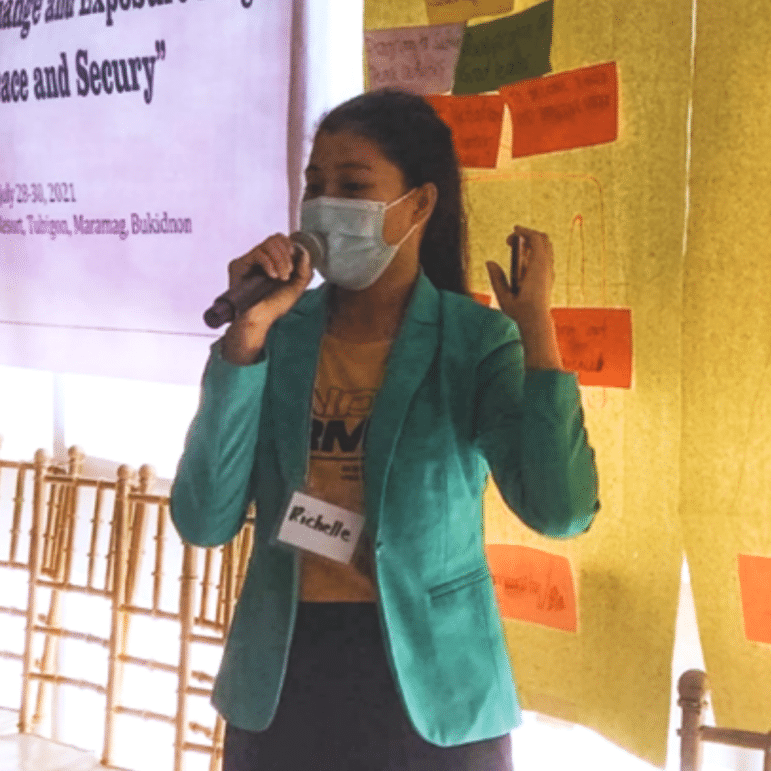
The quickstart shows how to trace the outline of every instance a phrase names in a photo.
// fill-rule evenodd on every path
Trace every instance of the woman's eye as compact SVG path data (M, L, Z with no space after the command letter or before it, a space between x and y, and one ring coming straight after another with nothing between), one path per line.
M365 191L369 186L363 183L353 182L343 183L342 188L346 193L351 194L356 194Z

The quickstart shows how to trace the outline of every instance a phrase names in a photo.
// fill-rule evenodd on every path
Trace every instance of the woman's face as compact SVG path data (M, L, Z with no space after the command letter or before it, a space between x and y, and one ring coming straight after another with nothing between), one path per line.
M308 200L321 196L352 199L365 199L390 203L408 192L402 171L382 154L377 144L349 131L329 132L322 131L317 134L305 174L306 180L304 200ZM398 243L411 226L414 209L408 196L404 202L387 210L383 230L384 239L388 244Z

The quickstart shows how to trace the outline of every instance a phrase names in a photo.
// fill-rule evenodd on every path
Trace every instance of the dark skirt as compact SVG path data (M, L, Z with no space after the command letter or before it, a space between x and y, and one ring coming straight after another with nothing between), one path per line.
M384 651L376 606L372 603L308 603L300 602L287 672L276 715L269 728L260 732L247 731L228 724L226 729L223 771L512 771L510 735L452 747L437 747L420 737L409 722L396 689Z

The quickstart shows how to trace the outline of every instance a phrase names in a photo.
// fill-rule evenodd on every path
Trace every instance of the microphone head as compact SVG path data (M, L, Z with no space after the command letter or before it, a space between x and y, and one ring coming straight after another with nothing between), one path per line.
M298 231L290 234L289 238L295 245L309 254L312 267L318 267L324 260L326 249L326 245L324 237L320 233L314 232Z

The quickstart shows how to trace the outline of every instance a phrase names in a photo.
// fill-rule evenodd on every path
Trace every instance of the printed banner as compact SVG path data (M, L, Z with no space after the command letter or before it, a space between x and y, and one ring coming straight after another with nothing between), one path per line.
M0 295L0 362L12 365L188 383L197 382L212 332L201 321L202 312L227 285L227 263L270 233L288 229L287 119L290 67L291 2L252 5L252 0L223 3L176 0L38 0L27 2L0 1L0 254L3 282L14 290Z

